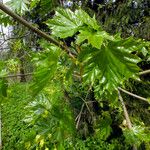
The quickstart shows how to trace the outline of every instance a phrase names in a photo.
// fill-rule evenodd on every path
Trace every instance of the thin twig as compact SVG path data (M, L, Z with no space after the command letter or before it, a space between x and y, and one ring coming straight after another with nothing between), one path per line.
M77 121L76 125L76 129L78 129L79 124L81 117L83 109L85 105L85 103L83 103L80 111L77 117L76 117L75 121ZM85 97L84 101L86 101L88 95L90 90L91 90L92 86L91 84L90 86Z
M5 78L11 78L21 76L30 76L34 74L35 73L28 73L24 74L20 74L10 75L2 77L0 77L0 79Z
M136 98L144 101L149 103L147 99L145 98L132 93L126 90L121 88L122 87L118 87L119 90L127 94Z
M148 70L144 70L146 71L139 72L139 75L145 75L150 73L150 69Z
M86 103L88 104L89 103L95 103L97 101L87 101Z
M82 98L81 98L85 104L88 110L92 117L92 114L89 107L87 102Z
M127 123L127 127L130 129L132 129L132 125L130 120L129 115L128 113L125 105L123 99L119 90L118 89L118 93L119 99L122 105L125 118Z
M28 33L22 36L16 37L12 37L4 40L0 45L1 46L6 42L10 40L14 40L23 38L27 36L28 35L30 34Z
M15 75L10 75L2 77L0 77L1 78L8 78L20 76L24 76L25 75L17 74ZM139 75L144 75L150 73L150 70L146 70L144 71L139 73ZM80 78L81 77L77 74L74 74L74 77ZM32 75L34 73L26 73L25 76ZM134 93L134 95L135 95L135 94ZM133 96L133 95L132 94L132 96ZM145 100L144 99L144 101L145 101ZM147 101L147 100L146 99L146 101Z
M78 129L79 124L81 117L83 109L85 105L85 103L83 103L81 108L80 112L76 118L77 122L76 125L76 129Z
M128 112L122 97L120 92L118 89L118 94L120 102L121 102L124 114L127 124L128 129L131 130L132 130L132 124L130 120ZM133 146L133 150L137 150L137 148L135 144Z
M63 7L63 1L59 0L60 6Z
M11 78L21 76L30 76L34 74L35 73L27 73L25 74L17 74L4 76L0 77L0 79L3 78ZM79 79L79 76L75 74L73 74L74 77L78 77Z

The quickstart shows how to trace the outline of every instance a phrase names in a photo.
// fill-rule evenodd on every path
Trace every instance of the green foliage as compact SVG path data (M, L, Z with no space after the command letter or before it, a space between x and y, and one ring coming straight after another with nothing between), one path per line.
M10 59L6 61L7 71L8 72L13 72L11 73L16 72L17 72L19 67L19 63L18 60L12 59Z
M3 126L2 127L2 143L4 143L3 148L5 150L12 149L10 150L15 150L24 149L24 142L27 140L32 139L35 135L35 130L23 121L24 116L27 114L27 110L24 109L24 108L27 104L29 99L29 95L24 91L27 91L28 89L28 84L24 85L13 84L8 90L8 92L7 96L3 101L3 102L1 106L2 118L3 118L2 121Z
M8 97L7 96L8 81L5 79L0 79L0 89L1 93L0 91L0 96Z
M104 40L107 39L109 40L110 38L110 40L114 38L110 36L104 31L95 32L94 30L87 30L85 27L85 31L83 28L83 30L79 30L80 33L77 37L77 39L76 43L79 44L83 42L87 39L88 40L88 44L90 44L94 47L98 49L101 48L101 44L102 45Z
M71 36L72 36L78 31L79 27L83 25L83 21L82 23L79 18L76 17L76 15L78 11L77 10L74 14L71 10L67 9L66 10L62 9L58 9L56 12L55 18L51 20L49 20L47 21L47 25L51 27L52 31L52 34L56 36L61 38L65 38Z
M34 95L35 95L45 87L49 80L51 80L55 74L56 70L57 70L58 60L60 53L60 49L57 47L53 45L47 46L47 43L43 43L45 47L47 47L45 51L42 53L37 54L37 57L36 57L32 60L35 61L36 66L36 70L34 74L34 83L31 87L32 90Z
M128 144L132 145L133 143L139 146L142 142L146 142L146 143L150 142L150 133L148 129L147 129L143 126L134 126L132 130L126 129L124 130L124 134L127 144Z
M67 9L58 9L56 12L54 19L49 20L48 19L47 24L52 30L52 34L55 36L62 38L70 37L74 35L80 29L85 26L87 26L92 29L97 30L100 28L97 23L94 17L92 18L85 12L84 11L80 9L73 12L71 10Z
M72 117L72 113L69 107L69 103L66 102L66 99L64 99L63 92L61 88L61 83L59 82L56 83L56 81L50 81L48 85L44 90L43 93L36 96L35 100L28 104L28 105L25 109L29 110L28 114L24 120L27 122L29 122L31 126L35 126L37 134L37 135L34 141L32 141L36 144L31 146L33 148L34 146L44 148L54 149L55 147L59 149L64 149L64 142L67 138L71 138L74 132L74 122Z
M0 10L0 23L6 27L8 25L12 24L12 19L11 21L10 17ZM1 31L0 33L1 35Z
M24 14L26 10L27 12L28 10L29 0L16 0L18 1L14 0L9 0L6 4L12 9L18 13L20 14Z
M30 7L31 9L37 6L37 4L41 1L39 0L31 0L30 5Z
M59 5L61 1L57 0L41 0L43 1L39 0L31 0L29 6L30 4L29 9L31 10L30 13L31 16L29 17L30 16L26 16L30 18L31 19L32 17L32 21L36 23L36 25L41 27L41 24L43 24L43 21L44 23L47 19L48 18L53 14L53 12L56 8L57 7L61 5ZM48 30L47 29L47 28L45 25L44 28L43 29L43 25L42 27L42 31L44 29L44 31Z
M150 97L148 83L145 82L148 75L143 76L140 81L137 74L140 70L141 64L149 61L149 42L142 40L137 40L133 37L125 38L128 34L124 31L121 38L119 35L110 35L109 33L128 29L132 30L128 24L132 19L129 15L128 11L131 3L131 0L125 5L123 1L116 5L111 1L99 6L97 14L90 17L91 10L87 13L81 9L74 10L57 8L56 13L53 17L54 11L61 1L47 0L31 0L30 3L26 0L21 0L17 1L11 0L8 5L18 13L38 24L39 28L51 34L57 39L61 38L65 45L72 45L67 47L75 58L73 62L68 55L58 47L48 43L29 33L22 39L13 41L10 47L12 58L0 64L0 95L3 99L2 104L3 131L2 135L4 144L3 150L38 149L42 150L55 149L61 150L65 149L90 150L123 150L121 149L129 150L134 144L140 147L142 144L149 149L149 140L150 138L148 129L149 121L146 117L149 116L148 105L121 93L126 104L131 119L134 123L143 121L146 125L133 126L132 131L125 128L121 123L123 119L122 107L118 100L117 92L118 86L123 86L136 93L144 97ZM25 65L29 61L31 66L25 66L33 73L33 77L27 77L28 84L16 84L12 87L11 78L6 80L2 78L8 74L14 74L21 70L17 56ZM1 23L8 24L7 16L0 15ZM20 29L15 31L24 36L24 27L16 25ZM24 15L28 8L31 9L30 15ZM148 25L145 23L148 19L146 17L142 20L146 26L146 30ZM44 24L45 20L52 17L46 23L49 29ZM30 81L32 85L27 90L25 85L29 86ZM111 28L114 22L116 26L115 29ZM96 20L100 20L103 28L99 24ZM129 7L124 11L123 5ZM84 7L88 1L83 2ZM114 12L117 12L114 17L112 17ZM32 96L28 93L32 90ZM104 12L100 11L104 8ZM109 13L110 9L113 13ZM137 30L134 27L133 31ZM138 81L133 80L138 78ZM108 33L103 29L106 29ZM32 47L34 51L31 51Z
M81 60L85 63L85 71L84 75L85 81L91 82L94 83L98 78L99 82L97 86L96 84L96 91L99 91L100 95L105 94L112 94L112 93L118 86L123 84L124 81L131 77L135 77L135 73L138 73L139 69L136 65L139 61L140 59L136 56L131 54L131 52L136 50L133 39L129 39L123 40L120 39L115 41L110 41L107 46L102 46L101 50L95 49L91 52L91 47L89 47L90 51L89 53L84 47L83 51L87 51L86 52L84 56L82 53L81 51L82 57ZM131 44L132 42L133 46L132 48ZM83 59L82 59L83 58L85 58L87 59Z
M87 38L88 42L88 45L82 44L81 47L81 53L79 53L79 58L80 63L83 63L83 67L84 72L83 73L84 83L95 83L96 80L99 80L98 85L96 85L96 91L99 91L100 95L104 95L107 99L110 94L111 96L115 89L116 91L118 86L122 85L124 81L130 78L135 76L135 73L138 73L139 69L137 63L141 60L136 56L130 53L138 51L139 42L133 39L134 38L123 39L118 36L111 36L106 32L101 29L98 25L95 19L90 17L89 15L82 10L77 10L73 12L68 9L64 10L60 9L56 11L55 18L50 20L46 23L52 28L52 34L58 37L65 38L69 36L73 36L78 30L81 33L77 37L77 44L83 43Z
M115 140L110 143L102 140L98 140L100 139L97 137L91 137L87 138L86 140L84 140L77 138L73 141L75 142L73 143L69 141L66 141L66 150L74 149L77 150L92 150L90 149L97 150L113 150L115 149L120 150L125 149L123 150L128 150L129 147L126 145L124 148L121 144L121 143L118 142L120 141Z
M109 112L103 112L102 116L103 117L99 119L99 123L97 123L97 127L95 128L97 128L95 134L96 135L98 139L102 140L106 140L111 133L112 130L110 125L112 124L112 120L110 115Z

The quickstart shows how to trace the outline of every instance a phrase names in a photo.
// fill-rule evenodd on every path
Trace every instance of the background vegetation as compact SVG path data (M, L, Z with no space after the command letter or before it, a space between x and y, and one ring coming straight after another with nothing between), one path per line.
M11 26L12 30L11 37L7 38L3 31L0 32L2 40L0 44L0 84L2 135L2 149L7 150L33 149L40 150L107 150L128 150L132 149L145 150L149 150L150 144L150 123L149 118L150 112L149 102L150 92L150 66L150 4L149 0L113 0L101 1L95 0L91 1L45 0L11 0L4 5L0 2L0 19L1 26ZM22 24L20 24L18 19L14 19L10 17L13 11L27 21L27 24L32 22L32 27L26 27ZM5 7L9 7L12 11L8 16ZM5 48L3 43L7 43Z

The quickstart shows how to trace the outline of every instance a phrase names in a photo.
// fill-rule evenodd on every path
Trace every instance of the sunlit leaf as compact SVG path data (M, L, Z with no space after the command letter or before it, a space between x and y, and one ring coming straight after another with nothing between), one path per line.
M85 64L84 73L83 77L85 82L90 82L95 83L96 80L100 81L96 84L96 90L99 91L100 95L105 93L107 96L108 92L110 95L115 90L116 90L119 85L123 84L124 81L131 77L134 77L136 72L137 74L139 70L137 63L141 60L136 56L130 53L136 50L136 41L134 44L134 40L129 38L129 39L124 40L122 39L114 41L110 41L107 45L102 45L101 49L97 49L90 47L84 47L80 55L82 55L83 61L80 56L80 60L84 62Z
M137 145L139 145L143 142L149 142L150 140L150 134L148 130L147 132L147 129L143 126L144 127L140 126L133 126L133 128L131 130L127 129L123 130L125 131L123 132L127 143L131 144L132 145L133 143Z
M79 30L80 33L77 37L77 41L76 39L77 44L79 44L86 40L87 38L89 45L90 43L93 47L97 48L101 48L101 46L104 40L107 39L111 40L114 39L110 36L104 31L99 31L89 30L85 28L84 30Z
M98 30L100 28L97 23L95 19L96 18L91 18L87 13L80 9L73 12L71 10L67 9L58 9L56 12L55 17L52 19L47 21L47 25L52 29L52 33L53 35L61 38L65 38L71 36L73 36L81 27L85 25L90 27L92 29Z
M17 13L22 14L26 11L28 11L28 8L29 0L9 0L6 4L12 9L17 12Z
M77 32L79 27L83 24L80 20L81 19L78 19L72 11L68 9L64 10L65 9L58 9L56 12L54 19L49 20L47 21L47 25L50 26L52 30L52 34L58 37L65 38L71 36L72 36Z
M101 28L98 24L95 18L95 16L92 18L84 11L81 9L77 10L76 9L75 13L78 19L79 18L80 19L82 23L86 25L92 29L97 30L101 29Z

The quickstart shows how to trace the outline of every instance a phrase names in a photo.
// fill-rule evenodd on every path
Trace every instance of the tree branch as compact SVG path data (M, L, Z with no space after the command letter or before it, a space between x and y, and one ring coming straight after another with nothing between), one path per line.
M80 111L78 115L75 120L76 121L77 119L76 128L77 130L78 128L81 117L83 109L85 105L85 103L83 103Z
M118 88L119 90L127 94L136 98L144 101L149 103L147 99L132 93L126 90L119 87Z
M143 75L148 74L150 73L150 69L148 70L144 70L146 71L139 72L139 75Z
M29 76L34 75L33 71L32 73L20 74L16 74L4 76L0 77L0 79L3 78L11 78L21 76ZM74 77L79 78L81 77L75 74L73 74Z
M124 114L127 124L128 129L132 129L132 124L130 120L129 115L128 113L125 105L123 99L119 90L118 89L118 93L119 99L122 105Z
M0 77L1 78L9 78L13 77L22 76L21 74L17 74L15 75L7 75L9 76ZM127 91L125 92L128 94L135 97L136 94L134 94L123 89L119 87L118 89L121 90L125 90L123 92ZM144 75L150 73L150 70L145 70L147 71L140 72L139 75ZM26 73L25 76L33 75L33 73ZM74 74L74 77L81 78L78 74ZM145 101L146 100L148 102L145 98L143 99L141 99ZM138 98L140 99L139 96ZM129 93L127 93L127 92L128 92ZM131 94L132 94L133 95L131 95ZM136 96L136 98L137 98L137 97Z
M118 93L119 99L122 105L124 114L127 124L128 129L131 130L132 130L132 124L130 120L128 112L122 97L120 92L118 89ZM133 145L133 150L137 150L137 149L136 145Z
M42 37L48 41L60 47L68 54L70 58L75 59L75 58L71 52L70 53L70 49L65 45L61 43L63 43L62 41L58 41L53 38L44 32L35 27L30 23L28 22L24 19L15 13L13 12L8 8L1 2L0 3L0 9L13 18L17 21L24 25L25 26L30 29L34 32L38 34L38 35Z

